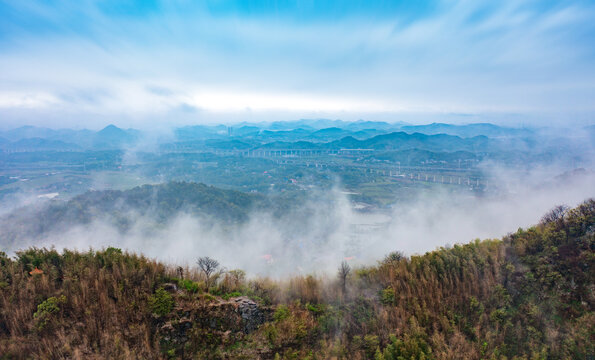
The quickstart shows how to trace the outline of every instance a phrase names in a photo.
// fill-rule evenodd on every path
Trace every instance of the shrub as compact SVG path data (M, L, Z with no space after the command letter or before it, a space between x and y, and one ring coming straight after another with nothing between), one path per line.
M394 304L395 300L395 291L392 287L388 287L388 288L382 290L380 294L380 299L383 305L390 305Z
M166 315L172 311L174 305L174 301L170 294L162 288L159 288L155 293L149 297L149 306L152 313L157 315L162 316Z
M239 291L235 291L233 292L224 294L222 297L225 300L229 300L230 298L242 296L242 293L238 292Z
M365 335L363 341L363 346L365 351L368 356L368 357L372 357L379 346L379 341L378 336L374 335Z
M289 317L289 308L285 305L280 305L276 310L273 316L275 321L281 321Z
M220 285L224 292L224 293L237 292L243 292L245 287L245 279L246 275L243 270L235 269L236 270L231 270L226 273Z
M306 309L315 315L319 316L319 315L323 314L325 310L325 306L322 304L315 304L307 303L305 307L306 307Z
M185 279L178 279L178 286L183 289L191 293L198 293L201 287L201 283L198 283L191 280Z
M34 318L36 322L37 330L43 330L46 326L52 319L56 313L60 312L60 305L66 303L66 295L62 295L59 297L51 297L47 299L37 306L37 310L34 314Z
M208 293L204 293L200 295L203 301L210 302L215 301L217 298L214 296Z
M406 258L402 251L394 251L385 256L385 257L382 263L390 265L391 264L397 263Z
M330 333L332 334L338 331L342 326L345 315L331 306L328 306L319 318L318 321L321 331L325 333Z

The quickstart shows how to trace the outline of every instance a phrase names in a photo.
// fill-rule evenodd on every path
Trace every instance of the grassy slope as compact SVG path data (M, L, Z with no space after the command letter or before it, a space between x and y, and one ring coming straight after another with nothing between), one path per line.
M550 217L539 225L512 234L501 240L478 241L407 258L392 254L377 265L353 270L344 291L338 281L299 276L280 283L261 278L247 282L239 271L220 276L215 286L205 293L203 277L186 269L184 282L178 279L179 271L139 256L122 253L116 249L83 253L30 249L19 253L14 260L0 255L0 358L93 358L156 358L177 357L194 358L383 359L579 359L594 354L595 313L594 284L595 200L590 200L576 208ZM226 332L225 325L190 323L180 342L166 337L163 329L184 322L192 313L213 314L213 319L221 319L221 297L246 295L271 308L273 315L253 333ZM165 282L178 282L182 291L170 293L160 290ZM28 274L36 266L45 272L41 275Z

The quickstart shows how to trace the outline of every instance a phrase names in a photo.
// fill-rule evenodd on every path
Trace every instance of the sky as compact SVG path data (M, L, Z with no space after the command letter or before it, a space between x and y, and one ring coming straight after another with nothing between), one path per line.
M98 128L110 123L134 127L265 120L292 120L302 118L358 119L426 123L435 121L460 122L488 121L510 125L542 124L595 123L595 1L506 0L374 1L223 1L122 1L56 1L0 0L0 127L14 127L28 124L53 127Z

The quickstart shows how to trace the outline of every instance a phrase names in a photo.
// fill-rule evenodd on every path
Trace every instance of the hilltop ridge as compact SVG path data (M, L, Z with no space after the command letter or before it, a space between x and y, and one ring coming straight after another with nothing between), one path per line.
M177 268L113 248L98 251L76 252L32 248L18 252L13 259L0 253L0 352L6 358L59 358L64 357L250 359L334 358L343 359L532 359L537 358L578 359L595 355L592 337L595 321L593 292L595 272L595 200L590 199L573 209L558 207L547 213L538 225L511 234L500 240L478 241L408 257L394 251L374 266L356 268L342 267L338 278L296 277L279 282L257 278L248 280L240 269L215 272L210 278L195 268Z

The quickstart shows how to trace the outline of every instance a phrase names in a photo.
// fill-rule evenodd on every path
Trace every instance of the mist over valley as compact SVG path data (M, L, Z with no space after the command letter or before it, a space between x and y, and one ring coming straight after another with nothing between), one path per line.
M593 195L592 145L590 129L579 129L570 137L543 136L544 129L515 129L488 124L416 126L378 122L347 122L324 120L301 120L296 122L184 127L171 130L173 139L156 139L141 130L121 129L111 125L98 132L25 127L4 132L3 137L10 140L4 148L1 192L3 197L2 236L4 250L11 253L30 246L80 249L118 247L177 264L192 264L196 257L207 255L221 260L227 267L244 269L251 275L283 276L301 273L332 273L345 258L354 264L371 264L393 250L412 255L479 238L499 238L512 230L536 223L545 212L559 204L575 205ZM67 137L80 142L65 145ZM63 148L46 148L59 142Z
M397 1L166 0L0 1L0 360L40 359L369 360L595 360L595 5L593 1L443 0Z

